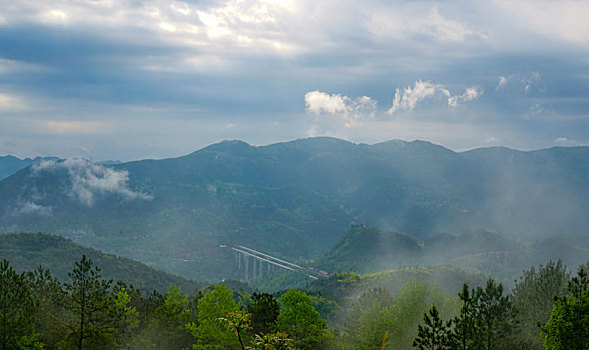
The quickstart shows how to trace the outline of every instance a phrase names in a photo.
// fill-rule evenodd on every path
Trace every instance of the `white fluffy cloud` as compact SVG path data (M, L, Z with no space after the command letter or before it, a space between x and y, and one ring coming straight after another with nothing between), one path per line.
M325 116L342 120L345 127L351 127L357 125L364 118L373 116L376 110L377 102L369 97L365 96L359 97L353 100L346 96L338 94L330 94L315 90L305 94L305 106L308 113L313 114L318 117Z
M419 80L414 83L413 88L410 85L402 90L396 89L392 107L388 110L387 114L392 114L400 110L412 110L416 108L419 103L427 99L441 96L450 98L450 91L440 84L433 84L432 82Z
M127 171L119 170L104 166L95 164L83 159L77 158L60 161L45 161L32 166L33 172L52 171L59 169L65 169L70 177L72 186L70 194L86 206L91 206L94 204L96 195L109 193L119 195L126 199L152 199L152 197L146 194L132 191L128 187L129 175Z
M466 102L472 101L479 98L483 93L483 89L479 86L474 86L466 89L464 93L461 95L452 96L448 98L448 105L451 107L455 107Z

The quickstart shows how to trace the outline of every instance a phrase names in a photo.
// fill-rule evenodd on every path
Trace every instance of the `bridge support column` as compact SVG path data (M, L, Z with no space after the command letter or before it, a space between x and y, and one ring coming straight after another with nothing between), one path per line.
M245 270L245 280L248 281L249 277L249 265L248 258L245 254L244 256Z

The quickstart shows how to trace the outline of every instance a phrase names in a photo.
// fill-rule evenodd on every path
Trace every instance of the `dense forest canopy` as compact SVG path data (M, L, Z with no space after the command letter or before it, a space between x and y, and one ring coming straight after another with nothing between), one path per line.
M172 283L164 294L135 287L123 281L103 278L101 269L83 254L68 274L68 281L62 282L42 267L17 273L6 258L0 262L0 345L2 349L174 349L334 349L348 346L355 349L507 349L585 349L589 342L589 264L582 266L572 275L559 260L525 271L511 291L507 291L492 278L474 289L464 282L455 295L446 294L428 282L410 281L396 291L379 287L368 289L347 306L338 303L337 292L331 297L293 289L274 294L259 292L234 291L221 284L187 293ZM320 311L331 303L344 321L340 329L333 323L327 323Z

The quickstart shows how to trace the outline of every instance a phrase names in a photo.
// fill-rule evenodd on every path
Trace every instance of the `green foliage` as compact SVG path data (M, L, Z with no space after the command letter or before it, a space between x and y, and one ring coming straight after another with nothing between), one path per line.
M386 231L363 225L354 225L343 235L320 261L319 266L328 271L337 272L345 271L363 273L372 272L402 266L412 265L419 260L423 250L416 238L404 233Z
M548 350L567 349L576 350L587 349L589 346L589 279L587 275L587 270L585 266L581 266L578 271L577 276L573 277L569 283L567 289L567 297L558 298L550 315L550 318L543 329L544 334L544 348Z
M271 333L260 335L257 334L255 335L251 345L246 349L251 350L290 350L294 349L292 339L289 338L287 334L279 332Z
M418 327L418 334L413 343L413 347L414 347L420 350L448 350L452 349L451 329L452 321L447 321L445 324L440 317L437 309L434 304L428 313L424 313L424 327L420 324Z
M281 311L277 320L277 329L281 332L288 334L290 338L294 340L295 347L302 349L312 349L329 340L333 336L326 328L325 322L320 316L313 306L311 298L305 293L299 290L291 289L284 294L280 299Z
M62 321L69 316L67 311L63 307L66 303L66 295L61 284L58 279L53 276L50 271L40 266L33 271L27 271L26 275L35 305L35 329L39 334L39 338L42 343L46 344L48 348L55 348L60 341L65 337L68 332L67 328Z
M193 320L189 301L186 296L182 293L181 288L175 285L170 285L165 296L160 300L156 295L150 298L156 305L151 316L147 322L147 326L137 340L138 342L135 346L139 348L159 349L163 348L176 349L184 348L188 346L193 342L189 332L185 329L185 325Z
M247 331L251 330L250 321L250 317L251 315L241 310L227 312L225 317L218 318L222 326L235 333L237 337L242 350L245 350L244 342L243 341L243 337Z
M514 332L517 336L514 340L518 342L518 348L525 349L543 349L543 339L540 334L541 327L548 321L555 302L555 297L561 297L565 291L570 275L561 260L554 262L550 261L544 266L541 265L537 270L533 267L529 270L524 271L523 274L517 282L511 293L514 306L518 312Z
M390 331L393 323L392 308L394 300L385 289L379 288L375 288L363 293L350 311L346 322L345 341L351 345L356 349L373 349L385 339Z
M461 302L460 313L453 320L454 327L452 331L452 338L455 348L463 350L472 349L476 346L479 336L476 321L476 311L477 297L474 290L471 291L466 283L465 283L462 290L458 295Z
M29 343L30 336L33 336L34 324L34 305L30 290L24 275L19 274L14 271L8 260L3 258L0 262L0 349L18 349L24 343Z
M459 296L462 303L460 313L453 321L454 327L452 333L454 345L457 349L506 349L514 347L511 335L513 335L516 312L508 296L503 295L503 286L488 278L485 288L479 287L475 290L470 291L467 284L463 284L463 289Z
M422 349L535 349L537 344L527 337L538 329L517 320L525 320L515 310L525 310L530 318L543 314L535 308L546 308L548 295L561 289L563 277L569 276L561 263L553 263L525 272L511 295L505 295L502 285L489 278L485 286L471 289L464 283L457 299L448 297L437 288L423 281L410 280L400 289L378 287L370 288L354 301L351 308L343 308L337 295L338 289L333 289L334 295L324 296L317 289L310 295L295 289L287 290L279 299L280 311L276 310L276 301L272 295L257 292L250 296L245 290L234 293L224 285L209 287L195 299L187 298L178 286L170 285L165 297L156 292L148 293L119 281L115 284L102 279L100 271L85 255L70 273L71 281L64 286L44 268L17 274L6 259L1 263L0 330L7 349L185 349L191 347L195 349L337 349L350 347L354 349L407 349L413 346ZM543 328L544 346L548 349L585 349L589 339L589 279L584 265L557 299L549 319ZM347 317L345 331L335 336L329 331L317 308L330 315L339 310L345 310L338 317ZM341 274L334 280L347 286L365 285L366 281L374 281L386 275ZM235 300L236 296L247 306L241 310ZM401 269L407 276L411 276L415 269ZM255 322L258 334L250 331ZM235 281L234 286L247 288Z
M258 293L254 292L251 297L252 303L248 305L246 309L249 314L251 314L251 326L252 334L258 334L258 335L270 333L274 330L276 321L280 312L279 306L277 301L270 293Z
M225 327L220 321L221 318L225 317L231 312L238 311L238 306L232 298L231 290L223 285L218 285L212 290L207 291L205 295L198 300L197 311L198 309L198 324L193 322L187 324L186 329L192 334L195 339L196 344L192 345L194 349L239 349L240 345L238 341L231 330Z
M116 340L119 348L126 348L130 346L132 337L135 331L139 326L139 316L136 307L131 305L131 296L127 291L127 287L122 287L115 292L111 296L113 299L112 312L112 317L117 321L114 327L116 331Z
M424 315L432 306L436 304L436 312L440 311L441 316L449 319L457 313L458 304L455 299L447 296L425 282L409 281L393 299L385 289L374 289L362 295L349 313L346 330L344 334L345 341L357 349L373 349L381 347L386 343L386 349L410 349L418 333L418 326Z
M47 270L51 270L53 276L64 282L69 280L68 274L74 266L74 262L78 260L80 256L85 255L101 268L101 272L104 277L114 281L122 280L129 284L133 284L151 290L155 289L163 293L170 284L178 285L189 291L197 290L203 286L204 282L192 281L152 268L133 260L120 257L82 246L69 239L45 233L9 233L0 235L0 256L4 256L9 259L17 271L33 270L40 266Z
M416 281L409 281L406 285L395 298L395 302L392 308L392 316L393 322L390 335L393 349L407 349L411 347L414 339L416 338L419 324L423 316L433 305L437 306L442 318L449 319L457 313L458 305L456 299L448 296L441 292L437 287L433 287L428 283Z
M477 332L480 337L480 343L483 349L490 350L511 348L510 344L511 334L514 329L514 322L516 311L515 311L508 295L503 295L503 288L502 284L498 284L492 279L488 279L485 289L478 287L476 293L477 297L476 312Z
M75 263L76 267L70 273L71 282L65 284L66 296L66 308L71 311L72 318L67 322L71 332L64 346L80 349L95 348L110 348L114 346L112 322L112 303L109 294L111 280L103 280L100 273L100 267L92 267L92 261L83 255L81 260Z

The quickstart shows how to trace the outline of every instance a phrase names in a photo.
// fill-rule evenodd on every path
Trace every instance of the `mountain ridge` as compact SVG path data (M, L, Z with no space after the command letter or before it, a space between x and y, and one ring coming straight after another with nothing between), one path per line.
M253 146L237 140L216 143L181 157L156 160L143 160L111 165L100 165L80 160L69 160L30 167L0 182L0 232L17 231L48 231L73 238L77 242L138 260L193 279L234 278L235 273L227 262L230 257L218 249L219 244L242 244L291 260L314 260L324 255L351 225L364 224L382 229L405 232L422 240L443 232L458 233L472 227L481 227L524 238L588 232L589 220L584 214L589 208L589 181L585 171L589 166L589 148L559 148L536 151L509 151L516 157L504 156L503 149L494 148L463 152L456 152L426 141L391 141L373 145L357 144L334 138L308 138L262 146Z

